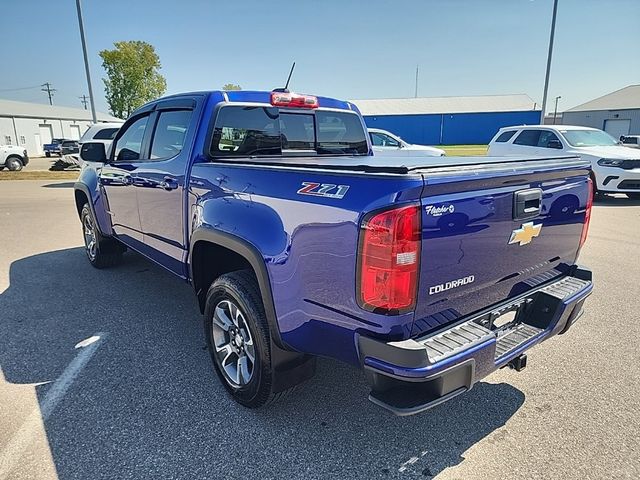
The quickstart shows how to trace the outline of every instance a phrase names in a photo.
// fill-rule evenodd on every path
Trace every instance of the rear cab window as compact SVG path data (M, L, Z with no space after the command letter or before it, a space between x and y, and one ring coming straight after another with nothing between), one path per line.
M367 155L369 151L366 135L361 120L356 113L330 110L282 109L275 107L263 106L226 105L220 108L215 122L210 151L211 157L258 157L312 155Z

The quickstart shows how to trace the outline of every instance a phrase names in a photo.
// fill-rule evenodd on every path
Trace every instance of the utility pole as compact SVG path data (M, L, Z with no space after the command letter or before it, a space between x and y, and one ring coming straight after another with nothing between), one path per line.
M418 83L419 69L419 65L416 66L415 85L415 90L414 97L417 98L418 96Z
M52 101L53 93L57 90L53 88L52 88L50 82L45 83L40 86L45 87L40 90L47 93L50 105L52 105Z
M86 44L81 5L81 0L76 0L77 13L78 17L79 27L84 60L86 77L88 86L89 97L91 106L92 120L94 124L97 123L96 113L90 73Z
M557 96L555 99L555 105L553 123L555 126L556 122L558 106L558 102L560 98L561 100L561 96Z
M83 105L85 110L87 110L87 103L88 97L85 95L81 95L83 96L78 97Z
M544 117L546 113L547 98L551 65L554 41L556 20L558 3L558 0L554 0L552 18L547 61L546 74L545 78L543 98L542 107L541 124L544 124Z

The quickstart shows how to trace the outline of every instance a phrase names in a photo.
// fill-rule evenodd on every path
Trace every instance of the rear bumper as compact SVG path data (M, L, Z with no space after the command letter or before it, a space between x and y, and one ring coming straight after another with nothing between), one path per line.
M519 358L526 350L552 336L565 333L581 315L584 302L591 292L593 287L590 270L578 268L571 276L567 276L531 291L524 295L495 306L481 313L467 318L444 330L418 338L397 342L383 342L363 336L358 337L360 357L372 387L370 400L398 415L411 415L428 409L472 388L473 384L492 372ZM515 321L506 329L500 330L490 329L493 320L507 312L517 311Z

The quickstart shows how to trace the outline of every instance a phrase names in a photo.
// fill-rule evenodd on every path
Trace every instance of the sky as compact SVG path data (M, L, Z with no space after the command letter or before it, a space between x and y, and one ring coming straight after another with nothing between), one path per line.
M98 52L121 40L145 40L153 45L160 57L168 94L198 90L220 89L225 83L237 83L244 89L270 90L284 85L292 61L297 61L290 88L295 91L345 99L414 97L416 64L419 68L418 96L450 96L525 93L541 105L553 0L374 0L270 1L158 0L82 0L91 73L97 110L108 112L102 81L104 74ZM552 111L555 97L560 95L559 110L567 109L623 87L640 83L640 0L559 0L556 36L549 91L548 111ZM39 85L49 81L56 90L53 104L82 107L79 96L88 94L74 0L2 0L2 27L0 31L0 98L48 104L48 98Z

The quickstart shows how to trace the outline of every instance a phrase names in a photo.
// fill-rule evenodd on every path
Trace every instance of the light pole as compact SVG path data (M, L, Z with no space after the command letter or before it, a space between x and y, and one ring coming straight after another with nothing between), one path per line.
M561 99L561 96L557 96L555 99L555 105L554 112L553 123L555 126L557 117L558 103L559 99Z
M93 124L97 123L97 119L96 115L94 99L90 74L86 44L83 21L81 5L81 0L76 0L77 11L80 33L82 47L85 67L86 76L88 85L89 98L91 107L92 118Z
M541 124L544 124L544 117L546 113L547 97L552 57L554 40L556 20L557 12L558 0L554 0L552 18L547 61L546 74L545 78L543 98L542 107Z

